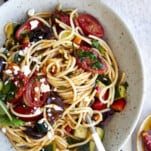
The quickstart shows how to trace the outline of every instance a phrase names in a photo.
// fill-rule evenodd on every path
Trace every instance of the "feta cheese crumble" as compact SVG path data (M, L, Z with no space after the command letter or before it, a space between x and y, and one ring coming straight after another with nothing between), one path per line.
M31 72L31 71L28 65L26 65L22 67L22 73L23 71L25 75L28 76Z
M45 93L50 91L50 86L47 84L42 83L40 89L41 92Z
M29 9L27 13L29 17L34 16L35 12L35 10L33 9Z
M36 28L37 28L37 27L39 23L37 20L32 20L34 21L30 21L31 29L32 30Z

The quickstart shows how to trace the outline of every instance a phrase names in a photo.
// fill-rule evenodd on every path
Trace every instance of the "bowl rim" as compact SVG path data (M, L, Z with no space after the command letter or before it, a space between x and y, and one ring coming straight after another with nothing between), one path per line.
M140 71L142 79L141 78L142 82L141 81L142 88L141 90L142 92L140 100L138 109L135 111L137 111L136 118L135 117L134 121L129 130L129 134L125 139L123 143L124 144L119 144L121 149L126 143L134 131L135 128L138 122L143 108L144 100L144 73L143 60L142 60L140 52L142 52L138 49L140 48L138 43L137 42L136 38L134 36L130 30L130 29L126 23L119 14L115 12L112 8L113 7L111 7L104 2L103 2L100 0L95 0L97 1L101 4L99 5L104 5L102 6L109 10L112 14L116 16L116 17L120 22L126 31L128 35L131 39L134 46L136 50L138 59L139 59L141 69L140 67ZM0 6L1 7L8 7L6 6L12 4L13 1L17 1L15 0L10 0L6 2Z

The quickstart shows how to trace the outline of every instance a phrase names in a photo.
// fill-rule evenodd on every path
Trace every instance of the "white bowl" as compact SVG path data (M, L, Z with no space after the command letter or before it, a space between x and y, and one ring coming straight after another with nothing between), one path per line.
M3 27L7 22L14 21L22 20L25 16L27 9L33 8L37 11L53 9L59 2L62 3L63 7L76 8L80 11L85 11L97 17L102 23L105 30L105 38L111 47L115 55L119 65L120 70L126 72L127 76L127 80L129 84L128 91L127 105L124 111L116 114L112 120L106 128L104 143L105 147L107 151L116 151L120 149L127 139L131 134L135 127L138 120L141 109L142 104L143 84L143 74L141 62L139 54L139 50L138 50L134 40L124 24L118 16L109 8L103 4L98 0L79 0L81 1L73 0L16 0L9 0L8 2L1 6L0 11L0 44L2 45L4 41ZM7 142L5 137L0 137L0 141L3 147L3 151L13 151L8 142Z

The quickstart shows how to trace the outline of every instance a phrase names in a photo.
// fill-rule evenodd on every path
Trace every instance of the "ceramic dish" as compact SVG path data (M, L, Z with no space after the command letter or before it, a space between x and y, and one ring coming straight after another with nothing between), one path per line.
M142 132L147 132L151 133L149 132L151 129L151 115L148 115L142 122L137 133L136 141L137 151L145 151L144 147L143 138L142 140L143 136L142 138Z
M143 84L143 74L141 62L139 54L139 50L138 50L134 40L124 24L118 16L109 8L103 4L98 0L82 0L79 2L76 0L34 0L27 0L29 1L21 0L11 0L1 6L0 11L0 44L2 45L4 41L3 27L7 22L14 21L22 20L25 16L27 10L33 7L36 11L49 10L55 7L59 2L62 3L63 7L76 8L80 11L85 11L93 15L100 20L104 28L105 32L105 38L111 47L117 60L120 70L125 72L127 75L127 80L129 84L128 92L127 105L124 111L116 114L112 120L106 128L105 138L103 143L107 151L116 151L120 149L126 141L133 131L139 117L140 112L142 104ZM2 133L0 135L0 143L3 147L3 151L12 151L14 150L9 143Z

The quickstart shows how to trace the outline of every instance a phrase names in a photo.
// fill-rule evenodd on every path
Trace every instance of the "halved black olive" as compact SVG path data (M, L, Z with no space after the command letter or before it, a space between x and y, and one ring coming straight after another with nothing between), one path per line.
M38 27L34 30L32 32L30 35L30 41L33 42L40 41L38 40L45 39L50 39L51 38L53 33L51 28L47 27L48 26L44 26L42 27Z
M46 132L37 132L39 131L35 128L37 127L28 127L30 126L26 127L26 130L24 132L29 136L35 139L39 139L43 137L48 133Z
M58 92L50 92L50 95L48 99L47 100L47 104L51 104L52 106L52 108L49 108L47 111L47 118L50 124L53 124L54 122L54 121L58 120L61 116L64 110L64 106L63 99L56 93ZM55 109L55 107L58 108L60 109Z
M0 57L0 77L4 76L3 75L3 71L5 67L5 59L2 57Z

